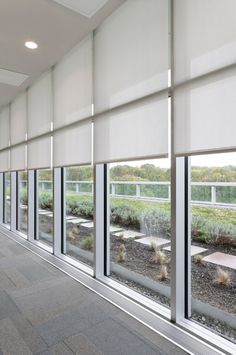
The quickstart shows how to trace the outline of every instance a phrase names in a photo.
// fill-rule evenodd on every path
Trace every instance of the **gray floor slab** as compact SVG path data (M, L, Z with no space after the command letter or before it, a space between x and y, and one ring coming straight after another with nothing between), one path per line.
M34 254L25 249L6 237L0 235L0 247L2 255L0 261L0 355L26 355L30 354L39 355L69 355L73 354L88 355L150 355L185 354L182 350L178 349L171 343L144 326L102 298Z
M224 253L219 252L215 252L202 259L205 261L210 262L220 266L230 267L228 268L236 269L236 257L235 255L231 255Z

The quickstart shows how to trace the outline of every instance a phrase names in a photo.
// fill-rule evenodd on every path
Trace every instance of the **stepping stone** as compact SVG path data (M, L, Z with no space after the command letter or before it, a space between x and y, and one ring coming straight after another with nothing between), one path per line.
M170 243L170 240L167 239L154 236L149 236L147 237L141 238L137 240L135 240L136 242L149 246L151 246L152 243L156 243L154 244L158 247L162 245L164 245Z
M88 223L91 221L81 218L76 218L74 219L68 220L67 223L76 224Z
M66 220L70 220L77 219L77 217L75 216L68 216L67 215Z
M121 232L114 233L114 235L118 237L123 236L124 239L134 238L132 239L140 238L145 236L145 234L132 230L125 230Z
M219 252L215 252L203 258L204 261L210 262L217 265L228 267L234 269L236 269L236 256L223 253Z
M110 226L110 233L115 233L123 231L123 228L117 226L111 225Z
M41 215L48 215L52 214L52 212L44 210L40 210L39 213Z
M27 210L28 206L26 205L20 205L20 209L25 210Z
M87 222L85 223L81 223L80 225L85 228L89 229L93 229L94 227L94 222Z
M208 249L203 248L196 246L192 245L191 248L191 256L192 256L203 253L204 252L208 250ZM167 251L171 251L171 246L170 246L163 248L163 249Z

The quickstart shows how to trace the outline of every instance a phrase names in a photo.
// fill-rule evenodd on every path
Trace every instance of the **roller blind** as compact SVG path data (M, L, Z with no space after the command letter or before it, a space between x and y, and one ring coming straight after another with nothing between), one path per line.
M54 139L54 167L70 166L74 165L91 164L92 156L92 125L91 121L86 121L78 124L76 126L64 128L62 131L55 132Z
M236 131L235 127L236 103L235 99L236 81L236 68L223 68L235 62L236 58L236 2L232 0L223 1L219 0L179 0L174 2L174 52L175 64L174 87L175 149L176 155L180 155L215 151L236 148Z
M15 147L11 148L10 153L10 169L11 171L24 170L26 169L26 145L24 144L22 144Z
M29 170L32 169L50 168L51 166L51 136L47 136L42 138L31 140L28 144L27 154L28 162L27 166Z
M9 170L9 150L5 150L5 151L0 152L0 172L4 172Z
M162 157L167 156L168 148L168 102L167 95L163 94L148 99L142 100L138 103L131 104L123 108L117 109L96 118L94 124L94 157L95 163L108 162L131 159L158 157Z
M9 146L10 132L10 111L9 106L5 106L0 112L0 150Z
M26 133L27 111L27 101L26 92L25 92L21 94L11 103L10 110L10 141L11 145L21 142L25 141L26 137Z
M100 112L119 105L128 102L164 88L168 87L168 1L158 0L127 0L110 16L104 21L100 27L96 30L94 40L94 54L95 92L94 96L95 106L95 112Z
M50 131L51 130L52 114L52 75L51 71L47 71L34 85L32 85L28 91L28 139Z
M236 62L236 0L174 0L174 41L175 83L189 79Z
M55 67L53 75L54 89L54 128L57 128L92 115L92 35L89 35L81 42Z

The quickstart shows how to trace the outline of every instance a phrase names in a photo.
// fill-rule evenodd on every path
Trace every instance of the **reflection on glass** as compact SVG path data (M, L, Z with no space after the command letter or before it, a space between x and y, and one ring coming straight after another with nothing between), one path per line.
M231 340L236 342L236 301L235 297L236 285L236 163L236 153L229 153L191 157L192 211L191 251L192 265L191 273L192 309L192 318L208 327L212 328ZM231 326L235 323L235 327Z
M65 204L66 210L65 233L64 254L68 255L91 266L93 265L94 239L93 207L93 170L91 166L83 166L79 167L73 167L65 168Z
M110 164L109 170L110 186L110 276L120 282L157 301L169 306L170 292L170 235L171 231L170 214L170 163L168 159L140 161L135 162Z
M5 174L4 172L4 223L10 226L11 218L11 176L10 172L6 172Z
M27 235L28 225L28 180L27 171L23 171L18 173L18 196L19 200L18 209L18 230L23 233Z
M38 230L37 239L50 246L54 245L53 244L53 174L52 170L49 169L37 170L37 188L38 196L37 194L38 202Z

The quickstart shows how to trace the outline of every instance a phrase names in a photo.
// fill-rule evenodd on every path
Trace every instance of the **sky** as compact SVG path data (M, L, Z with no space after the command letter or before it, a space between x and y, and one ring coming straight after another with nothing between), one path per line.
M204 155L192 156L191 159L191 165L194 166L220 167L231 165L235 165L236 167L236 152L232 152L234 153L226 153L212 154ZM151 163L149 164L154 164L162 168L167 168L170 166L169 159L152 159L150 160L144 160L128 162L122 162L118 163L110 164L111 167L118 165L123 165L136 166L138 167L144 164Z

